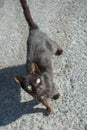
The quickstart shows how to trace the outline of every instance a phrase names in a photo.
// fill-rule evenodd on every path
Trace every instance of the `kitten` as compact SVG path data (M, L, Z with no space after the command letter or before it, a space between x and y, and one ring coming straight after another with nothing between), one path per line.
M53 82L52 71L51 61L51 57L53 54L57 55L61 55L63 51L57 44L56 42L52 40L45 34L41 31L36 23L35 24L31 16L29 8L28 8L26 0L20 0L24 13L24 14L29 26L29 35L27 43L27 70L28 74L24 76L15 76L15 79L16 81L23 89L37 100L41 102L42 104L46 106L47 110L47 114L49 115L52 111L52 109L48 101L48 99L53 99L55 100L59 98L59 93L57 91Z

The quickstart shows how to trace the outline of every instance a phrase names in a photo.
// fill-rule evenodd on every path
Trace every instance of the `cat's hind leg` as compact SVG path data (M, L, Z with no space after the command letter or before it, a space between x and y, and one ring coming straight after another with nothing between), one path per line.
M63 53L63 49L57 44L58 43L54 41L50 39L49 38L50 47L51 45L53 55L59 56L60 55Z

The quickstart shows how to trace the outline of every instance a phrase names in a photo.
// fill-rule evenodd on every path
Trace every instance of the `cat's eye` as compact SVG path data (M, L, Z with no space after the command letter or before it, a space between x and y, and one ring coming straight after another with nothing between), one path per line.
M39 77L36 81L36 84L40 84L41 81Z
M28 85L27 87L30 91L31 90L31 86Z

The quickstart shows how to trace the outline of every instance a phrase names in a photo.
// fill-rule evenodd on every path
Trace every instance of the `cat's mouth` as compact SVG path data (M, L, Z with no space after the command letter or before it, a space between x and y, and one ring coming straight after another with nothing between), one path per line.
M32 86L32 91L36 93L38 93L42 90L38 87Z

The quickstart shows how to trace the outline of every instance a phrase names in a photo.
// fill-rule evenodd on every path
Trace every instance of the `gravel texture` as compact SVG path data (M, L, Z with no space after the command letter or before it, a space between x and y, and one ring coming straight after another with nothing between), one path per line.
M0 130L87 130L87 0L27 0L30 6L31 13L34 19L39 26L49 37L58 42L65 52L59 57L52 57L52 61L54 77L55 84L61 95L58 101L49 101L52 105L53 109L53 113L49 116L44 116L45 110L43 105L36 102L26 93L14 82L14 74L22 74L26 73L25 69L26 57L26 44L28 33L28 27L23 14L21 6L19 0L0 0Z

